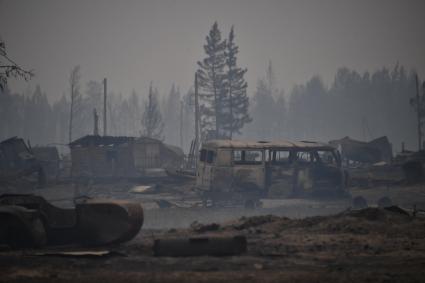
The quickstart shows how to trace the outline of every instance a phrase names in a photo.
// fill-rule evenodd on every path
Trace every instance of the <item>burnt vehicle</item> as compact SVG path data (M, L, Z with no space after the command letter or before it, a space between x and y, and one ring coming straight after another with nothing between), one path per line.
M23 177L30 177L35 176L38 186L41 187L45 185L46 181L46 176L42 166L36 158L31 150L25 143L23 139L15 137L5 140L0 143L0 184L8 184L16 182L18 180L22 180Z
M320 197L336 197L347 196L345 183L346 175L341 165L341 159L337 150L329 144L305 141L299 142L292 142L284 140L274 141L262 141L212 140L202 144L197 171L197 187L203 190L204 204L230 201L245 204L245 206L255 206L261 198Z
M140 203L111 200L101 200L82 198L75 200L75 208L59 208L51 204L41 197L33 195L1 195L0 200L0 245L5 245L15 248L41 247L45 245L62 245L66 244L99 245L115 244L131 240L139 231L143 223L143 210Z

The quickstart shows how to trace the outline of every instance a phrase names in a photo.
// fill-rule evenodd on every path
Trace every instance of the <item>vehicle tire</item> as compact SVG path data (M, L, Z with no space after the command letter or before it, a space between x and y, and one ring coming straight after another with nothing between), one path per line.
M14 249L22 248L26 248L39 247L45 245L46 241L46 235L43 223L39 218L33 219L29 227L17 217L12 216L8 215L0 215L0 233L2 237L1 242L9 246Z

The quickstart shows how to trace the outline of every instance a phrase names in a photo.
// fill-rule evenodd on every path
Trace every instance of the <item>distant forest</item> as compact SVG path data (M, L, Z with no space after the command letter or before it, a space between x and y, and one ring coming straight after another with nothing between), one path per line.
M414 73L397 64L393 69L382 68L371 73L367 72L362 74L347 68L337 70L334 80L329 86L325 85L319 76L314 76L304 84L297 85L287 94L276 87L276 79L270 62L263 78L258 80L255 92L250 95L249 114L253 120L243 127L240 134L233 137L260 140L283 138L295 140L315 140L326 141L347 136L362 140L369 140L386 134L392 143L395 151L400 150L401 142L405 141L407 148L416 149L416 113L409 101L416 95ZM38 85L31 94L15 93L6 86L0 93L0 139L18 136L30 141L31 145L61 144L67 145L69 137L70 95L64 95L57 101L49 101L45 92ZM173 85L169 93L160 94L154 89L157 96L163 124L162 138L168 143L183 147L187 151L194 136L194 110L192 89L183 94ZM145 102L148 98L148 90L125 95L108 92L108 135L142 136L142 118ZM93 132L94 124L93 110L96 109L99 116L99 128L102 135L103 88L101 82L90 81L80 88L78 81L78 101L75 111L73 134L74 139Z
M389 138L395 151L399 151L403 141L409 149L417 149L416 113L415 109L411 104L411 100L415 98L416 92L415 72L407 70L398 64L392 69L384 68L377 70L372 73L366 72L361 74L356 71L345 68L338 69L333 81L329 86L325 85L319 76L314 76L304 84L296 85L287 96L283 91L275 88L274 77L270 64L265 78L258 81L250 110L253 121L244 130L244 137L257 139L286 138L297 140L317 140L325 142L347 136L357 139L367 141L385 135Z

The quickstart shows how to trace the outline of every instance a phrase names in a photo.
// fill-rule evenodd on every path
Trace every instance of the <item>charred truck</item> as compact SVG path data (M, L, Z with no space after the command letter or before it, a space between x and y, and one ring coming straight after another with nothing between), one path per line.
M341 159L338 151L329 144L305 141L299 142L292 142L284 140L276 141L260 141L256 142L232 140L211 140L203 144L200 154L197 172L197 187L203 191L203 200L205 205L231 202L245 205L247 207L254 207L259 204L260 198L322 197L339 197L347 195L345 183L346 175L341 165Z

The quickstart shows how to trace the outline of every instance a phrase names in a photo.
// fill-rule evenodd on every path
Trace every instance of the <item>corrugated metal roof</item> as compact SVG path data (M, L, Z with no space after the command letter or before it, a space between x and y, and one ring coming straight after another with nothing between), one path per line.
M87 135L85 136L80 138L76 140L75 140L69 144L70 147L77 146L88 146L90 145L95 146L100 146L117 145L125 143L130 141L134 141L135 139L134 137L118 136L105 136L91 135Z
M116 136L107 136L91 135L87 135L73 141L69 145L70 147L77 146L81 146L85 147L90 146L117 146L128 142L143 143L162 143L161 141L153 138L143 136L141 137Z
M309 141L298 141L294 142L286 140L261 141L235 140L211 140L204 143L203 144L204 147L215 148L242 148L259 149L266 148L264 149L271 148L295 148L318 149L325 149L329 150L335 148L330 145L325 143Z

